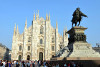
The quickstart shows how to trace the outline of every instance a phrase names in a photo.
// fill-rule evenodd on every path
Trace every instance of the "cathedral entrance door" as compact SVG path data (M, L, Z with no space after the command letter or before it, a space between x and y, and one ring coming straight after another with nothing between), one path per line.
M41 60L42 62L43 58L43 53L41 52L39 52L39 60Z
M21 61L21 55L19 55L18 60Z
M30 56L28 54L27 59L28 60L30 60Z

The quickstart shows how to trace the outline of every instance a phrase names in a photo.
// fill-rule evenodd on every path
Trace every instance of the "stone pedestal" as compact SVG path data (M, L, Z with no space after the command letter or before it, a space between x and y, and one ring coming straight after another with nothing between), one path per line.
M86 34L85 36L84 31L88 28L83 27L79 26L81 27L78 26L76 26L72 28L67 32L69 35L69 43L76 42L76 41L80 42L78 41L85 42L86 42Z
M81 27L78 26L76 26L72 28L67 32L69 35L69 42L68 47L70 51L70 53L66 56L69 57L100 57L100 54L96 52L92 49L92 47L88 42L87 44L86 38L86 34L85 36L84 31L88 28L82 27L80 26Z
M85 44L84 46L86 46L86 38L86 34L85 36L84 31L88 28L83 27L79 26L81 27L78 26L76 26L72 28L67 32L69 35L69 39L68 37L69 41L69 45L68 43L69 50L74 51L72 50L76 49L80 48L80 49L84 47L82 47L83 45L81 44ZM88 46L92 46L89 44L87 44ZM77 44L74 45L74 43L76 43L77 41ZM81 46L81 48L80 47L77 46ZM85 49L87 49L87 48L83 48Z

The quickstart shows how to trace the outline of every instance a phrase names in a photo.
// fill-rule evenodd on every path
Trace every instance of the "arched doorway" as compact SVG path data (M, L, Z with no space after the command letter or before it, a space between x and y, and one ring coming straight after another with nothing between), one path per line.
M21 61L21 55L19 55L18 58L19 61Z
M43 58L43 53L41 52L39 52L39 60L41 60L42 62Z
M27 55L27 60L30 60L30 55Z

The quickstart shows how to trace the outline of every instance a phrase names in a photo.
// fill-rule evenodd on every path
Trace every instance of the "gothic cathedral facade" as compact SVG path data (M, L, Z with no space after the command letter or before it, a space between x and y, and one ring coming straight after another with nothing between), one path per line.
M27 26L27 18L25 24L24 31L21 35L19 32L18 27L18 25L16 30L16 26L15 24L14 31L12 42L12 48L11 59L14 60L50 60L50 58L56 54L58 50L59 51L63 45L63 47L66 46L67 46L68 42L68 35L64 32L67 30L64 30L63 35L62 37L58 32L58 25L56 21L56 28L54 28L51 26L50 15L50 13L48 17L48 15L46 15L46 19L45 19L42 17L39 18L39 11L38 14L34 15L36 14L34 13L32 24L28 29Z

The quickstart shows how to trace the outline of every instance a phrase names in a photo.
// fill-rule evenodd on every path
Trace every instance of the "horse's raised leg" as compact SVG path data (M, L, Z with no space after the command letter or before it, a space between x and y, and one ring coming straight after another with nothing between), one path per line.
M72 23L72 28L73 26L73 21Z
M77 25L76 21L75 23L75 27Z
M79 27L80 24L80 20L78 25Z

